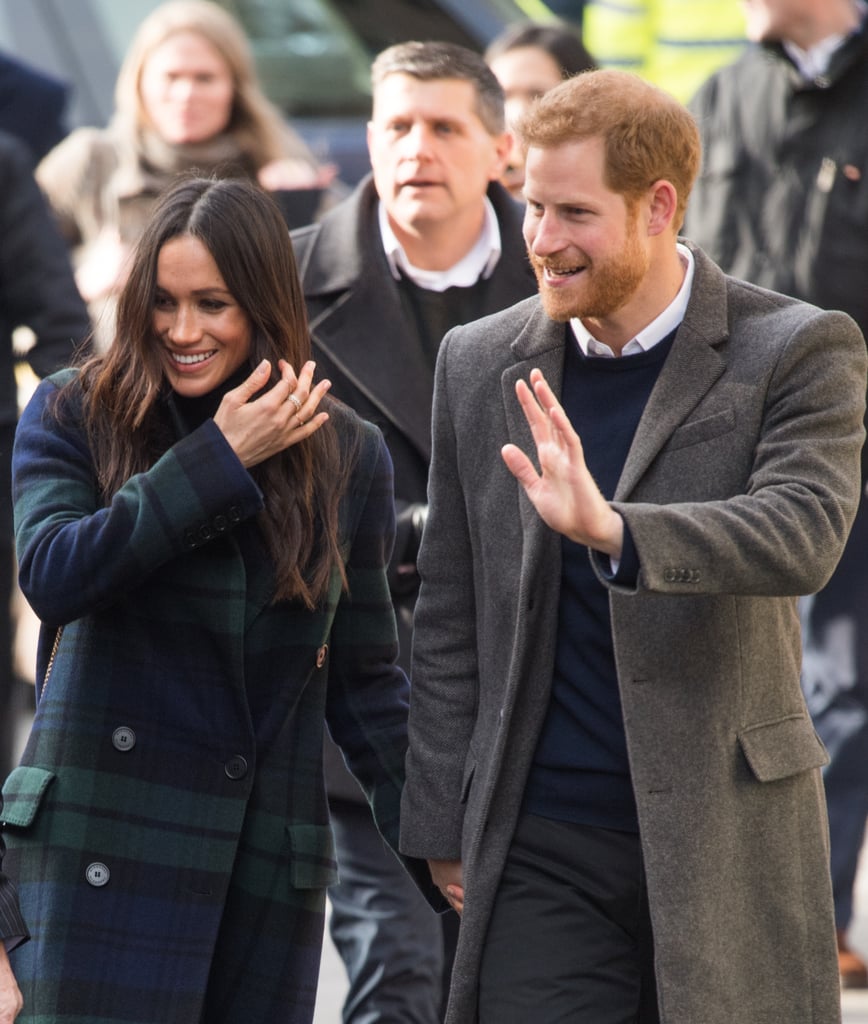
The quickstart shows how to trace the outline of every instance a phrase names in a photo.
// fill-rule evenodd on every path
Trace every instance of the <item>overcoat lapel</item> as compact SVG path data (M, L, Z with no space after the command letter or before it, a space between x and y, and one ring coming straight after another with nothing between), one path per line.
M522 540L519 574L519 607L533 607L533 613L519 617L512 645L518 656L512 659L504 710L505 723L511 718L518 703L526 725L534 724L528 733L535 736L548 701L557 625L556 607L559 599L561 562L561 537L545 524L520 485L516 484L521 518ZM528 380L532 368L540 369L558 397L562 389L565 325L552 322L539 308L511 347L517 361L505 370L501 380L502 395L508 438L537 462L532 435L515 393L517 379ZM523 773L533 752L532 747L512 749L516 771Z
M614 496L617 501L627 500L641 478L677 428L707 393L725 369L725 361L716 347L727 337L725 279L723 274L711 265L698 251L694 250L696 265L691 298L684 318L642 415Z
M527 382L533 369L540 369L556 396L560 399L563 376L564 342L567 326L550 320L539 308L528 321L511 346L516 362L504 371L501 382L503 401L509 440L527 453L538 466L532 434L515 393L516 382L521 379ZM529 556L536 562L542 554L547 540L554 537L553 533L542 521L523 489L519 485L519 505L525 539L523 563Z
M320 346L347 377L419 451L426 461L430 461L430 413L433 397L433 373L415 336L407 337L407 326L395 286L389 277L367 273L311 322L311 331ZM379 372L378 367L400 363L400 373L386 374ZM371 309L376 310L376 323L371 318Z
M376 217L376 193L370 181L325 216L299 269L308 301L324 307L311 318L310 329L318 345L355 386L382 412L383 420L394 425L419 450L426 462L430 460L430 414L433 392L433 374L417 337L407 337L407 324L379 236ZM376 368L400 361L401 374L382 374Z

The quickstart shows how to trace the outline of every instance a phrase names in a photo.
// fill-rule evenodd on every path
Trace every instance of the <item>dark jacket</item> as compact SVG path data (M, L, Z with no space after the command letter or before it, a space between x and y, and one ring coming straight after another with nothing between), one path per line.
M425 503L431 447L431 413L434 371L421 355L421 345L408 343L408 335L416 335L416 326L402 308L398 288L386 259L377 222L377 196L370 176L352 194L316 224L291 233L309 315L318 375L332 380L332 393L382 429L394 463L398 528L393 565L414 566L421 531L414 527L414 515ZM497 215L503 248L479 306L477 317L493 313L537 291L521 234L521 209L500 186L492 183L488 193ZM399 606L413 612L419 581L413 570L399 579L393 570L393 594Z
M273 602L273 573L253 518L263 506L263 494L210 419L175 443L148 471L131 477L104 509L77 409L58 421L50 405L57 378L42 383L19 423L14 455L16 532L22 589L44 624L37 667L38 709L22 762L5 783L6 871L19 887L22 910L34 936L12 960L27 1006L21 1021L99 1019L108 1023L308 1024L313 1012L327 888L337 876L321 762L324 718L370 798L383 836L396 844L406 734L407 682L394 663L397 642L385 574L394 528L390 459L378 431L335 407L331 418L348 459L358 438L359 452L340 512L340 532L350 592L342 594L336 570L329 599L311 613L298 602ZM59 625L64 625L49 674L49 650Z
M868 132L865 127L868 108L868 28L865 23L834 56L827 75L806 83L779 45L749 46L739 60L713 75L690 104L699 124L704 150L703 167L690 200L684 233L698 244L728 273L827 308L847 311L866 333L868 328Z
M401 665L409 670L413 616L419 583L415 563L427 509L427 481L431 450L431 417L434 371L422 354L415 322L404 313L397 284L386 259L377 220L377 195L370 175L351 194L316 224L291 233L309 316L317 375L332 380L332 393L382 429L394 463L397 537L388 575L398 623ZM537 291L521 234L521 209L500 186L492 183L488 194L497 214L503 251L491 277L477 316L497 311ZM327 784L331 794L359 801L361 793L326 743Z
M0 293L0 425L14 424L19 416L12 336L15 327L28 326L36 338L25 357L37 375L42 377L68 364L76 347L90 332L88 313L76 287L70 264L67 246L60 235L48 206L34 180L29 158L23 144L14 137L0 131Z

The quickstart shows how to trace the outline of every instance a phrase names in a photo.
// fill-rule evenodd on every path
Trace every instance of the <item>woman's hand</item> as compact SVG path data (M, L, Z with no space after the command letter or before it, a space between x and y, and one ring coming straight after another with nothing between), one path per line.
M463 912L464 896L461 861L428 860L428 864L433 882L438 887L453 909L460 914Z
M330 381L324 380L312 386L315 362L307 361L297 378L291 366L283 360L279 361L280 378L270 390L258 397L254 397L268 382L272 365L265 359L241 385L226 394L213 418L246 469L307 438L328 420L327 412L316 412L320 402L330 387Z

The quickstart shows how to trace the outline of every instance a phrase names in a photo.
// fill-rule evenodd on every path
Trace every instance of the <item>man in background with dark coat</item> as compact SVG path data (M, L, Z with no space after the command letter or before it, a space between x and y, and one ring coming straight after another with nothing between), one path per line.
M686 233L709 253L726 272L829 309L845 310L868 335L868 160L868 6L861 0L750 0L745 6L750 46L738 61L715 74L692 101L705 148L704 164L688 212ZM832 758L824 774L830 821L832 871L842 984L848 987L868 987L868 968L848 943L858 863L864 840L868 801L868 499L863 495L855 524L837 570L824 590L802 601L804 662L802 684L815 725ZM862 483L868 483L868 459L863 448Z
M332 380L332 393L382 428L394 463L398 530L390 571L404 667L409 668L413 615L419 584L415 563L426 515L434 367L440 340L449 328L506 307L536 291L521 235L521 209L497 182L509 153L510 137L505 129L502 89L481 56L453 44L412 42L391 47L379 55L372 68L373 110L367 133L373 174L316 225L292 233L309 314L318 373ZM356 783L334 761L328 773L332 818L337 838L341 883L332 889L331 932L351 978L343 1022L400 1021L404 1024L433 1024L440 1020L441 974L450 967L452 936L446 939L445 968L440 925L377 835Z

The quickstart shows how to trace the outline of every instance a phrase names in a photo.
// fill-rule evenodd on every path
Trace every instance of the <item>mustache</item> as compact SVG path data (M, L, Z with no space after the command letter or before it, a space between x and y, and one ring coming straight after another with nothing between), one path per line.
M529 253L529 259L533 268L538 271L548 270L557 273L582 269L588 266L588 261L567 260L563 259L542 257Z

